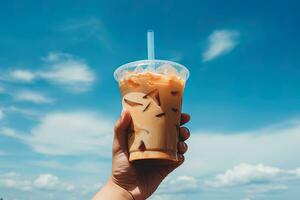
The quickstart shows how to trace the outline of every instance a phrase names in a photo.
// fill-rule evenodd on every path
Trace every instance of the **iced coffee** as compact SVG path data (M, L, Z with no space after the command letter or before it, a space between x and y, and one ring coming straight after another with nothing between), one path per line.
M117 76L122 96L122 102L123 108L127 109L130 113L132 118L132 123L129 132L128 142L129 154L129 160L132 161L144 159L159 159L171 161L177 161L177 146L179 134L180 120L182 104L182 96L188 73L187 69L179 64L167 61L140 61L132 64L132 69L128 66L117 72Z

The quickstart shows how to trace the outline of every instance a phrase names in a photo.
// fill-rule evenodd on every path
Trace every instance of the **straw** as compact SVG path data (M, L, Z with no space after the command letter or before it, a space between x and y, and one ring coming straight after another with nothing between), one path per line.
M148 30L147 35L147 42L148 56L148 60L154 60L155 58L154 42L154 34L153 30Z

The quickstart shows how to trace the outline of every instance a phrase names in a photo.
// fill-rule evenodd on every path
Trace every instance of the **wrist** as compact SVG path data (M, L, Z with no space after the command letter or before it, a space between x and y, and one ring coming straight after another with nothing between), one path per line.
M96 195L93 199L94 200L108 200L106 199L115 200L135 200L131 193L123 188L116 184L110 179L101 189Z
M124 200L126 199L127 200L135 200L132 194L132 193L118 185L110 179L107 184L110 188L121 196L124 197Z

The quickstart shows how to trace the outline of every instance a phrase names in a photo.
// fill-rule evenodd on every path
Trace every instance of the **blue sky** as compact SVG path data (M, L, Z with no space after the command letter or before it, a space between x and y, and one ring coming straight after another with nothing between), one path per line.
M188 125L192 132L185 164L169 177L151 199L156 200L181 199L227 199L238 200L299 199L300 175L299 143L300 139L300 92L299 29L300 16L297 1L206 1L156 1L149 1L42 1L2 1L0 9L0 197L7 199L89 199L106 180L110 171L110 149L113 125L121 110L119 88L112 75L116 68L125 63L146 58L146 29L153 29L155 33L156 58L176 61L187 66L191 73L185 89L183 110L192 115L192 120Z

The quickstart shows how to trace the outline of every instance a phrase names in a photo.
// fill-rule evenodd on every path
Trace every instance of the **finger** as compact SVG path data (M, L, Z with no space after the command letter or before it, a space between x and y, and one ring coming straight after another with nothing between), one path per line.
M120 151L127 152L127 131L130 125L131 119L131 117L129 111L125 110L123 110L123 111L120 118L118 120L115 125L114 132L113 151L113 153L116 153Z
M184 162L185 158L183 154L178 154L178 164L177 165L179 166Z
M184 127L180 127L179 136L180 134L180 140L183 141L187 140L190 136L190 132L188 128Z
M184 142L179 142L178 145L178 153L183 154L188 150L188 147L186 143Z
M190 118L191 118L189 114L185 113L182 113L181 116L181 120L180 125L182 125L188 122L189 120L190 122Z

